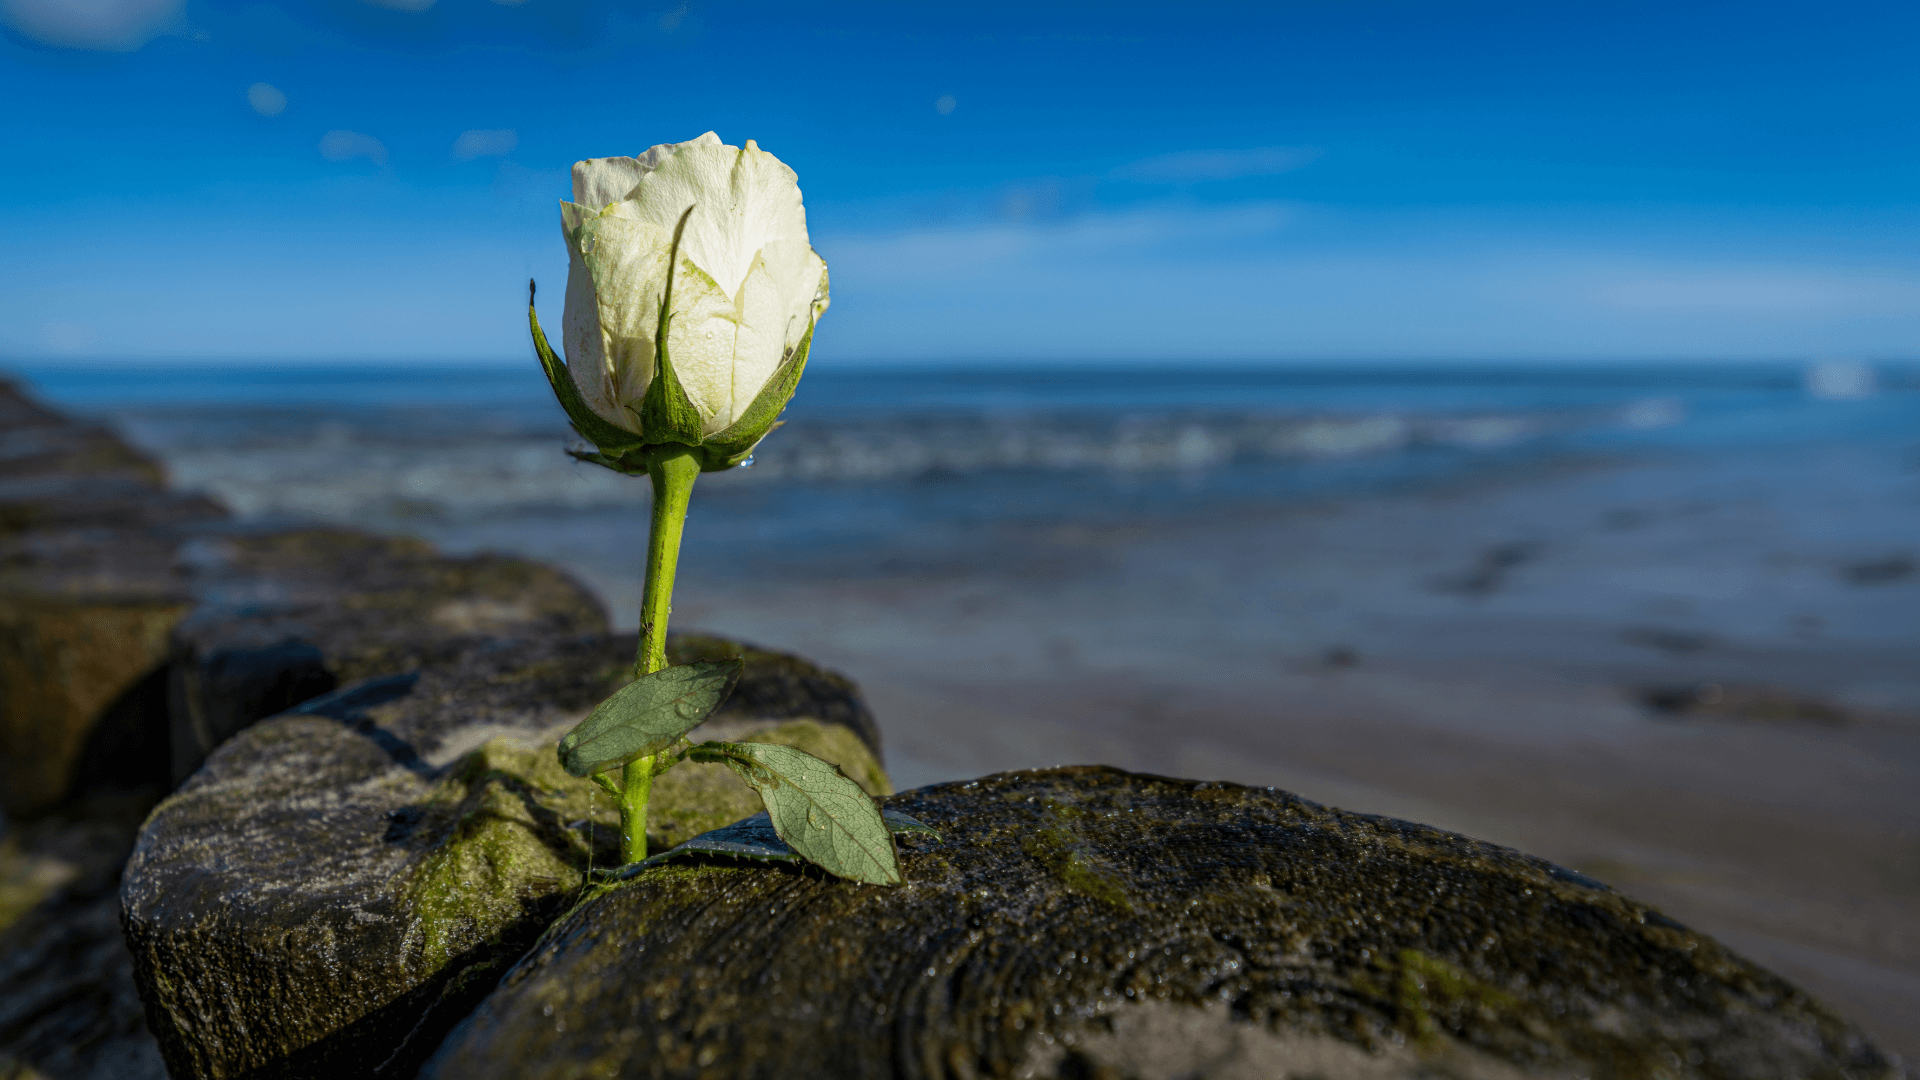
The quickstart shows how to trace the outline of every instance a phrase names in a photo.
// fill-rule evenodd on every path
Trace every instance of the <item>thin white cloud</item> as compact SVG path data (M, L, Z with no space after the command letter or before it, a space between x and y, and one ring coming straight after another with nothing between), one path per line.
M1110 174L1113 178L1140 182L1176 184L1278 175L1299 169L1320 157L1324 151L1316 147L1263 147L1243 150L1199 150L1174 152L1141 159L1116 169Z
M999 222L870 233L817 232L816 244L831 264L846 319L831 331L842 356L871 358L920 356L1377 357L1777 356L1783 354L1907 352L1920 336L1920 266L1819 265L1781 252L1764 264L1714 265L1651 244L1636 252L1596 245L1542 247L1509 237L1361 230L1350 213L1270 202L1213 207L1165 204L1119 213L1090 213L1046 224Z
M1185 246L1214 245L1222 241L1242 241L1275 233L1294 219L1295 210L1282 204L1261 202L1211 208L1153 207L1117 213L1082 214L1042 224L1012 220L981 225L905 230L897 233L824 235L818 243L830 258L851 259L865 266L884 267L889 280L935 280L967 275L986 268L1039 258L1135 259L1146 249L1176 254Z
M284 92L269 84L258 82L251 85L247 91L247 97L251 108L258 114L264 117L275 117L284 111L287 101Z
M453 156L462 161L468 161L483 157L498 157L510 153L517 147L518 139L516 131L509 129L472 129L464 132L455 140L452 150Z
M39 43L70 49L112 52L135 52L153 38L178 27L185 0L0 0L0 21Z
M995 205L996 216L1010 221L1052 220L1066 217L1068 192L1057 178L1047 178L1036 181L1009 185L1001 194Z
M321 155L331 161L345 161L363 157L383 166L388 160L388 150L378 139L362 133L346 130L332 130L320 139L319 148Z
M83 323L68 321L56 321L43 324L41 331L42 340L48 353L59 356L75 356L84 354L97 343L97 335L91 326Z
M1643 312L1704 313L1733 313L1824 312L1862 300L1862 282L1832 275L1788 272L1719 271L1709 269L1676 274L1670 271L1648 275L1638 274L1600 286L1595 295L1604 304Z

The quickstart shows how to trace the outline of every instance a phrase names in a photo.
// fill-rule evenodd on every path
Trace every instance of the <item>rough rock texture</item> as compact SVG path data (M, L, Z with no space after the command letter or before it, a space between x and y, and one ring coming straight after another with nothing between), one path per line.
M174 1077L405 1076L576 895L590 862L610 866L617 850L617 812L610 798L558 769L553 741L628 676L635 639L598 636L480 647L417 675L368 679L249 728L220 747L186 785L154 811L127 866L122 893L125 927L152 1026ZM888 789L877 760L850 727L808 717L791 684L793 659L754 652L740 683L747 700L785 701L791 708L762 720L734 711L714 722L728 737L781 741L820 753L881 793ZM681 765L655 782L651 820L654 843L665 846L753 812L758 799L720 766ZM814 714L865 715L864 707L840 694L815 700ZM814 671L806 685L851 687Z
M1415 824L1330 810L1276 791L1160 778L1091 767L1006 774L912 791L887 802L946 832L943 842L903 841L907 885L891 890L846 883L787 866L720 863L655 867L577 907L450 1037L421 1075L440 1078L683 1077L1250 1077L1887 1077L1898 1073L1861 1034L1786 982L1608 888L1532 857Z
M179 553L199 606L173 629L168 691L172 780L184 781L213 748L249 724L344 684L369 677L407 672L450 659L485 638L544 638L606 632L605 610L582 586L550 567L516 558L488 555L449 559L423 541L333 529L200 536Z
M99 596L84 598L37 596L16 591L0 595L0 791L8 814L24 814L47 809L67 795L81 771L80 763L94 730L125 697L139 698L139 685L166 660L168 631L190 606L163 596ZM165 745L155 733L146 749L165 751ZM150 732L164 731L160 723L144 725Z
M156 1043L148 1031L120 927L118 889L120 871L145 804L143 800L123 798L70 807L10 832L0 844L0 1078L41 1077L51 1080L163 1080L166 1075Z
M0 542L0 771L10 813L46 809L104 768L115 786L133 780L116 772L147 766L155 775L138 778L166 790L190 774L213 746L252 722L361 677L405 672L453 656L482 638L587 634L606 631L605 611L586 589L552 567L504 556L445 557L423 542L327 528L258 532L203 526L190 533L171 528L31 532Z
M153 798L189 775L214 745L249 723L356 678L411 670L456 654L480 637L605 633L605 614L593 596L560 571L501 556L444 557L422 542L326 528L262 532L230 522L224 509L204 497L166 491L161 466L102 428L73 421L32 402L11 385L0 381L0 807L13 816L41 813L74 794L76 782L100 788L153 787Z
M166 492L160 466L102 428L73 421L30 401L12 385L0 381L0 805L14 818L0 825L0 1076L62 1080L158 1080L166 1074L146 1025L119 924L118 878L140 820L161 790L140 786L147 773L134 762L165 761L164 681L152 677L168 652L167 629L188 607L189 597L169 571L173 542L161 535L222 519L226 512L206 498ZM121 793L64 801L79 762L91 762L90 776Z
M165 485L165 472L154 459L135 450L105 427L83 424L34 402L13 383L0 380L0 535L35 528L60 527L105 521L115 526L125 520L125 507L115 507L102 520L100 502L126 498L141 511L164 514L167 501L142 498Z
M67 795L75 767L99 718L166 658L168 628L188 609L189 595L169 571L172 544L155 533L221 519L225 512L207 499L165 492L161 467L102 428L73 421L30 401L11 383L0 382L0 806L13 815L47 809Z

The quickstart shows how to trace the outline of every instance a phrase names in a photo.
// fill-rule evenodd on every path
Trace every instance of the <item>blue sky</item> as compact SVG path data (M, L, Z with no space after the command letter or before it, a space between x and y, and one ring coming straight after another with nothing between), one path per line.
M556 211L570 163L715 131L733 144L751 137L799 171L816 247L832 266L836 304L822 327L818 360L1127 359L1914 357L1920 348L1920 6L1905 4L1630 3L928 4L607 3L602 0L0 0L0 98L9 102L0 148L0 363L111 359L525 361L524 280L541 279L544 316L557 320L566 267Z

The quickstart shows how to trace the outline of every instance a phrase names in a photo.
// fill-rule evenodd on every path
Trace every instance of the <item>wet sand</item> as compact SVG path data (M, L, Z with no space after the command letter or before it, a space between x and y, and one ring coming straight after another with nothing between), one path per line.
M1411 818L1518 847L1598 877L1731 944L1825 998L1911 1062L1920 1056L1920 581L1909 560L1920 532L1920 471L1899 454L1833 450L1700 462L1586 465L1469 489L1121 528L1000 526L950 566L884 560L796 577L688 560L675 620L802 652L855 676L867 690L887 734L889 765L902 787L1019 767L1094 761L1159 773L1274 785L1344 808ZM1734 713L1663 713L1646 705L1644 690L1705 684L1733 695L1761 688L1814 703L1811 718L1744 718ZM575 567L629 613L638 580L616 563L575 554ZM567 557L564 536L545 555Z

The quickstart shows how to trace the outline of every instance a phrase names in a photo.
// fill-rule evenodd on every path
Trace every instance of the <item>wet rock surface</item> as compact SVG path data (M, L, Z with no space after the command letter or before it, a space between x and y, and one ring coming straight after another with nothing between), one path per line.
M634 638L588 636L517 643L484 643L416 674L365 679L245 730L218 748L191 780L155 810L127 867L122 893L126 933L153 1028L174 1077L405 1076L575 898L589 865L611 866L617 853L617 810L608 796L560 771L552 745L570 726L629 677ZM716 735L795 744L836 762L879 794L888 790L878 760L851 726L817 720L791 690L795 660L753 650L740 683L746 700L786 701L770 718L735 708L709 722ZM686 764L656 780L650 837L661 848L758 810L757 796L720 766ZM807 685L845 689L821 695L811 712L867 715L848 683L815 670ZM674 650L721 648L710 638Z
M1274 790L1175 780L1091 767L1004 774L915 790L886 802L943 831L943 841L902 841L907 885L893 890L854 885L790 866L715 861L654 867L576 907L446 1041L423 1077L1102 1077L1170 1080L1174 1077L1895 1077L1899 1071L1855 1029L1793 986L1654 911L1573 872L1516 852L1407 822L1330 810Z
M155 1040L149 1035L120 927L119 876L145 805L144 799L96 799L10 830L0 845L0 1077L44 1077L53 1080L163 1080L166 1074Z
M0 804L10 817L0 819L0 1076L82 1080L159 1080L166 1072L146 1026L119 923L118 879L139 822L161 790L146 785L150 771L127 763L165 761L164 681L152 677L166 659L168 629L189 607L190 597L170 572L170 532L224 519L225 510L206 498L167 492L161 466L102 427L80 423L35 403L10 383L0 382ZM87 797L71 798L74 773L84 761L100 788Z
M0 382L0 806L14 816L43 812L76 794L75 785L155 787L154 797L183 780L217 743L260 718L360 677L408 671L453 656L480 638L605 633L606 615L588 590L552 567L504 556L446 557L422 541L327 528L260 530L230 521L225 509L203 496L166 491L161 466L105 429L76 421L33 402L11 384Z
M102 495L111 503L120 498L142 506L142 494L159 492L165 482L165 471L154 459L138 451L103 426L82 423L35 402L16 385L0 379L0 534L59 524L83 523L98 513ZM121 515L105 519L119 523Z
M450 559L422 541L335 529L304 529L253 534L202 535L183 546L177 557L198 601L195 609L172 628L168 683L172 782L184 781L214 747L252 723L345 684L373 676L403 673L450 660L484 639L568 637L607 631L605 612L588 590L549 566L495 554Z
M12 384L0 380L0 806L13 815L43 811L65 798L90 731L101 716L166 658L168 629L188 610L190 596L170 570L172 543L162 532L223 518L226 511L202 497L167 492L162 467L103 428L75 421L34 402Z
M0 1045L0 1076L144 1078L165 1075L158 1047L148 1032L120 922L119 876L143 817L175 782L170 695L170 683L192 683L230 730L374 670L399 672L443 658L492 634L604 631L604 617L590 595L559 572L518 560L441 558L423 544L331 529L262 531L231 522L225 509L205 496L168 491L161 465L103 427L73 420L0 381L0 809ZM189 769L215 739L187 748ZM225 649L227 643L264 640L263 650Z

